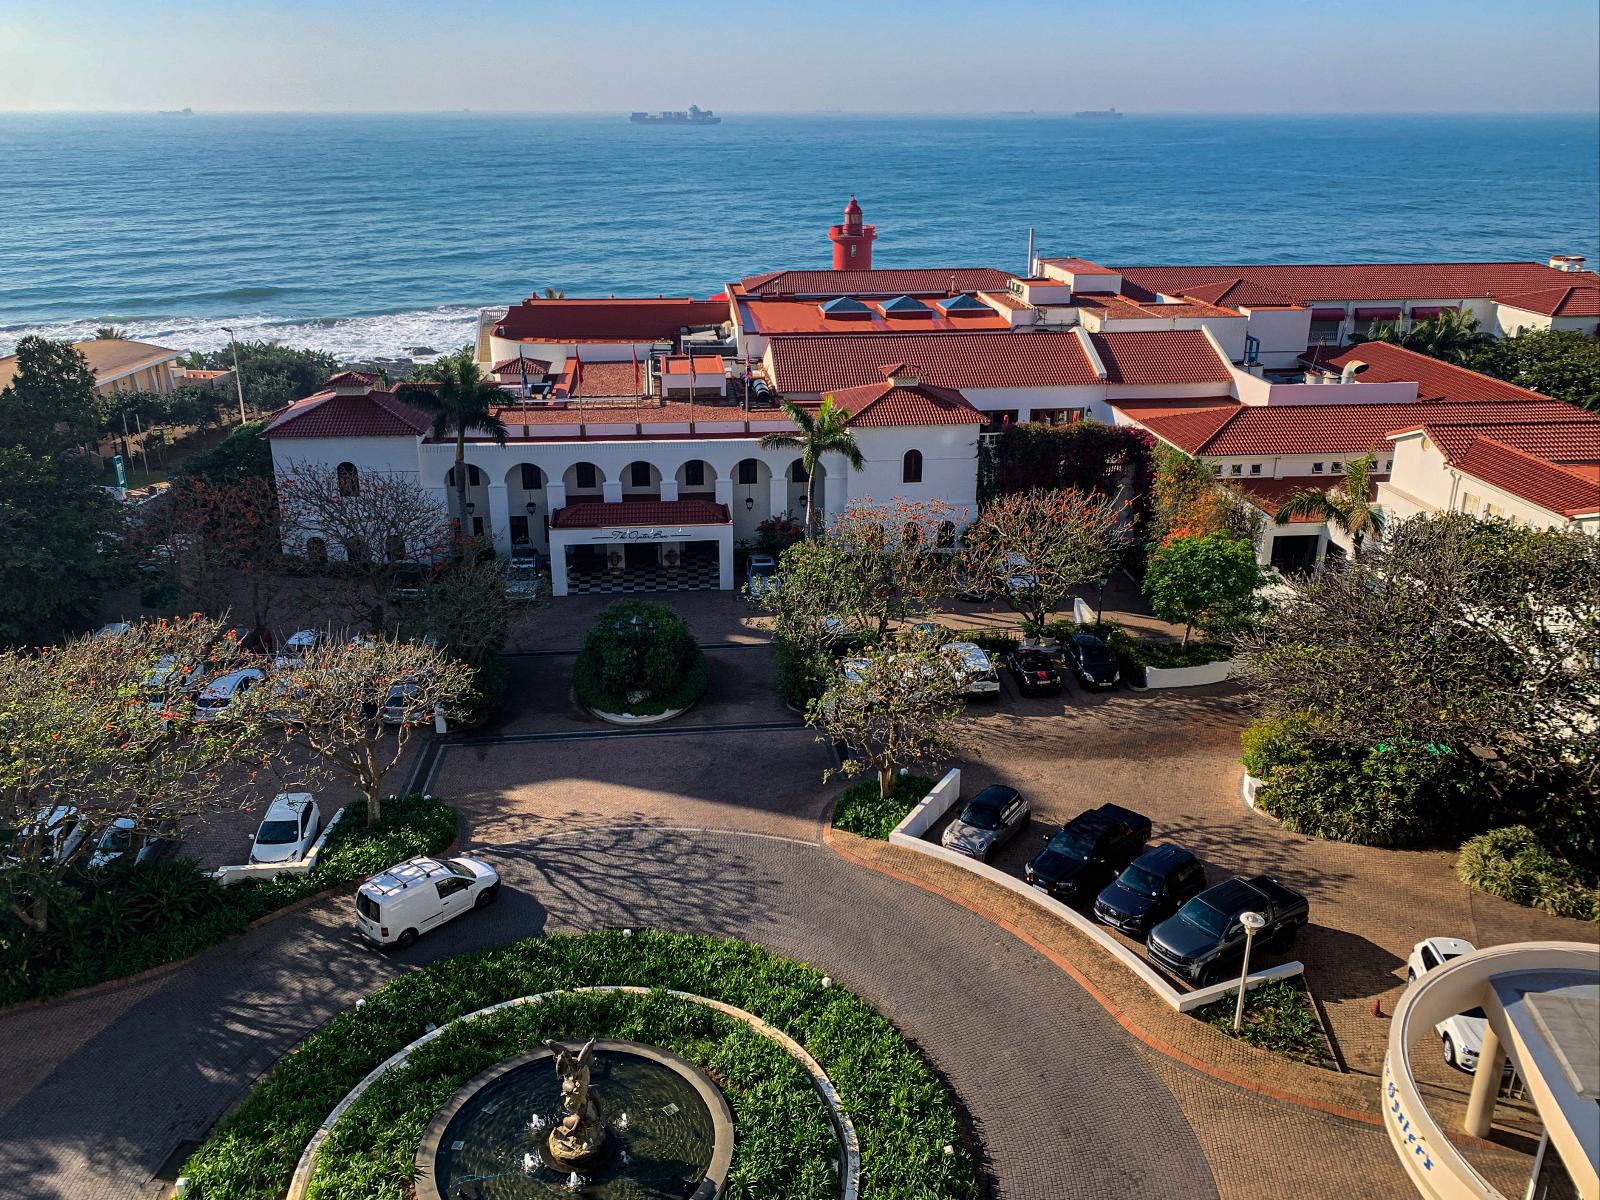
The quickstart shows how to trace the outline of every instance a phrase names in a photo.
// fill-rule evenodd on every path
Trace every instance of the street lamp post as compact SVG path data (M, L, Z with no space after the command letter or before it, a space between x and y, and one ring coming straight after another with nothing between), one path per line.
M241 424L247 421L244 393L237 351L237 341L234 330L229 327L221 327L223 331L229 333L239 407Z
M1233 1025L1233 1031L1236 1035L1241 1031L1246 989L1246 981L1249 975L1251 951L1255 934L1266 924L1265 919L1261 914L1251 911L1241 913L1240 920L1246 932L1246 940Z

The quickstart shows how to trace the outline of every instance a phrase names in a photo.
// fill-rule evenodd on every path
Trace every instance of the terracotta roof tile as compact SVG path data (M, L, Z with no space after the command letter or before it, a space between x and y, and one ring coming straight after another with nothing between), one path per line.
M1356 378L1361 383L1417 382L1419 400L1482 401L1524 401L1549 402L1550 397L1389 343L1368 341L1322 361L1322 365L1340 371L1350 361L1366 362L1369 369Z
M1421 422L1402 432L1423 429L1450 461L1460 457L1481 436L1550 462L1560 464L1600 463L1600 417L1576 409L1572 414L1553 419L1547 417L1517 421L1466 421L1448 424L1439 421Z
M1569 517L1587 516L1600 512L1600 463L1572 467L1556 465L1495 440L1479 436L1452 465L1463 473L1509 492L1552 512Z
M1010 328L1009 318L985 305L983 313L950 315L924 307L909 314L882 311L881 307L856 313L828 314L816 299L740 299L741 326L748 332L770 336L804 334L896 333L920 333L985 330L1002 331ZM928 299L944 298L941 288L939 295Z
M1301 492L1314 489L1332 492L1336 484L1321 488L1316 487L1322 481L1316 477L1298 476L1279 479L1249 478L1225 480L1225 486L1236 489L1243 494L1258 508L1269 516L1275 516L1285 500ZM1369 476L1367 497L1370 504L1377 499L1377 483L1389 479L1388 475L1380 473ZM1305 515L1290 518L1290 523L1320 523L1321 518Z
M1559 286L1495 297L1499 302L1529 311L1546 315L1563 317L1600 316L1600 284L1586 283L1577 285Z
M773 337L770 346L773 386L782 393L814 394L882 381L882 366L904 361L916 367L923 382L951 388L1053 387L1096 384L1098 379L1077 338L1069 333L1039 332L809 337Z
M1145 332L1114 332L1091 334L1091 338L1108 372L1106 382L1114 384L1153 385L1188 383L1229 384L1233 380L1228 364L1221 358L1201 330L1164 330Z
M849 424L862 427L887 426L917 427L950 424L983 424L987 419L956 390L923 383L897 385L885 380L876 383L831 392L835 402L853 414Z
M278 410L259 436L266 438L318 438L419 437L432 427L432 416L401 401L393 393L373 391L361 396L341 395L330 390L319 393Z
M699 300L688 298L646 299L552 299L532 298L513 306L495 328L496 337L534 342L648 342L676 337L681 328L715 326L730 320L727 299Z
M523 358L511 357L494 363L490 373L497 374L510 374L519 376L524 363L529 376L543 375L549 372L551 365L550 361L528 357Z
M652 500L611 502L581 501L556 510L551 519L551 526L556 529L724 524L731 521L729 510L725 505L702 499L681 499L673 501Z
M347 370L332 375L324 385L329 388L340 388L361 387L370 389L377 384L379 378L375 375Z
M1005 291L1011 277L1008 273L991 268L927 268L923 269L883 269L850 271L804 270L779 271L746 278L736 286L746 294L754 296L787 295L817 297L846 295L891 297L903 294L937 295L952 291Z

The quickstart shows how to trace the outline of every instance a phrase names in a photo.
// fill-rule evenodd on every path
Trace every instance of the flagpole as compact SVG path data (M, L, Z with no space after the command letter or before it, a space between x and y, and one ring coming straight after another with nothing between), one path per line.
M689 382L690 428L690 435L694 435L695 409L695 379L693 350L691 345L688 352Z

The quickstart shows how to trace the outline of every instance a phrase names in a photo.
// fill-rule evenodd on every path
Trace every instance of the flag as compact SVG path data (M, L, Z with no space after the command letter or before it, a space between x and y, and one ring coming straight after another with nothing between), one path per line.
M521 398L525 402L530 398L530 384L528 376L525 357L523 355L522 349L519 345L518 363L521 381Z
M690 414L691 434L693 433L695 390L694 357L692 345L688 351L689 385L689 394Z
M632 346L632 358L634 373L634 387L636 397L642 395L642 391L640 375L640 366L637 351L637 345Z

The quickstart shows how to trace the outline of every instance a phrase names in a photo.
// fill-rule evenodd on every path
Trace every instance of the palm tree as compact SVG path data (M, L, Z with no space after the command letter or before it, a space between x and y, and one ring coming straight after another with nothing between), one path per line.
M126 340L128 336L126 331L114 326L104 326L95 328L95 340Z
M1410 331L1401 333L1397 322L1373 325L1367 340L1386 342L1458 365L1463 365L1475 354L1492 343L1493 339L1479 328L1479 320L1475 314L1465 309L1445 309L1436 316L1416 323Z
M503 447L509 433L495 411L504 402L504 395L498 386L481 376L469 345L420 370L415 381L403 383L396 390L400 398L433 416L432 436L439 438L454 436L456 443L454 474L457 497L457 518L464 533L466 529L466 503L467 475L465 459L466 436L469 429L487 432Z
M759 444L762 449L799 449L806 476L806 538L812 538L820 523L815 513L814 492L816 476L824 455L831 452L841 454L852 469L864 469L864 458L849 428L850 412L835 404L834 397L829 393L814 413L785 397L781 403L782 410L798 429L796 433L773 433L763 436Z
M1369 481L1376 464L1376 456L1369 454L1360 459L1347 463L1338 488L1331 491L1314 488L1303 489L1287 498L1275 513L1275 522L1281 526L1296 518L1309 518L1327 522L1350 536L1358 557L1365 537L1382 535L1385 521L1383 510L1368 499Z
M544 299L551 300L566 299L565 290L547 286L543 289L542 293Z

